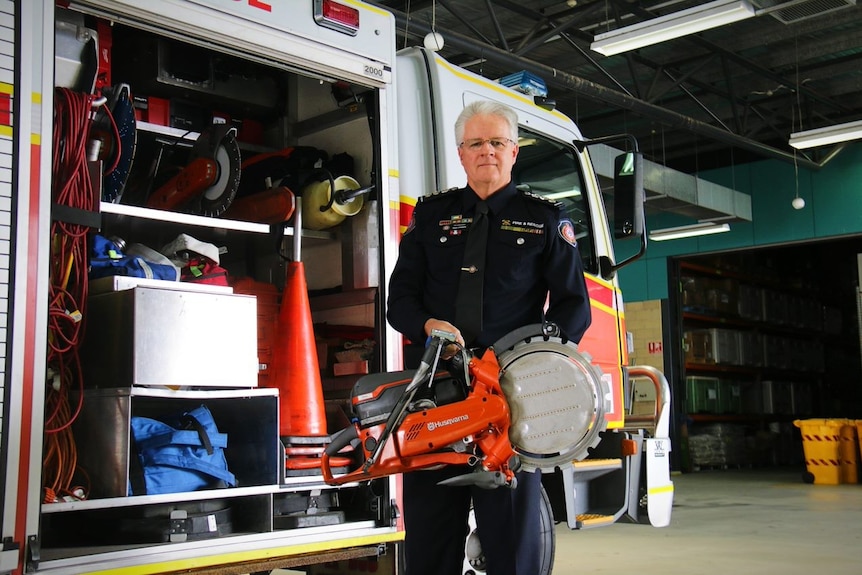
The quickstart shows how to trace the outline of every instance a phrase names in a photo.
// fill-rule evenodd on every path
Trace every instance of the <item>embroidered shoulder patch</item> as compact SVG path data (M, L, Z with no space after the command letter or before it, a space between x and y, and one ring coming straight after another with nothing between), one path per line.
M415 227L415 212L411 217L411 218L406 229L405 230L402 235L406 235L412 231Z
M564 219L559 222L558 230L560 237L565 241L574 247L577 247L577 244L574 227L573 223L568 219Z

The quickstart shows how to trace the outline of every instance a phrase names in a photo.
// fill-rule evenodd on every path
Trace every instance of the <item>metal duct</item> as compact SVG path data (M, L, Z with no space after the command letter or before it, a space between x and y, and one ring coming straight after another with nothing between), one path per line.
M751 197L741 192L703 180L692 175L677 171L648 160L644 160L644 186L646 193L646 206L648 211L667 212L686 216L696 220L713 220L725 222L744 221L752 221ZM597 174L609 187L612 183L614 174L614 160L621 152L607 145L589 146L589 153Z

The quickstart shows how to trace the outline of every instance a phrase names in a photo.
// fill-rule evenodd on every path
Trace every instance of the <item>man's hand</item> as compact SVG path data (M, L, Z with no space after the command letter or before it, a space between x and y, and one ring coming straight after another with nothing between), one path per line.
M430 318L425 323L424 328L426 337L430 336L434 330L439 330L451 333L455 335L455 341L462 346L464 345L464 341L460 331L453 325L447 321Z
M459 330L453 325L446 321L432 318L427 320L424 326L426 336L429 336L436 329L454 334L456 343L463 347L464 345L464 340ZM451 344L445 347L441 356L442 359L449 359L457 353L458 347Z

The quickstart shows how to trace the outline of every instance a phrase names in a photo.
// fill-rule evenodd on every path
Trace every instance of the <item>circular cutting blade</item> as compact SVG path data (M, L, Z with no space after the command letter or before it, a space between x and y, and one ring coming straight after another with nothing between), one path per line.
M500 354L498 359L502 370L501 384L511 412L510 440L524 468L548 470L587 456L589 448L596 446L607 424L605 417L610 389L598 367L592 364L589 356L578 351L575 344L554 338L525 341Z
M241 153L235 137L235 129L231 128L220 134L217 126L210 134L202 134L201 138L205 138L200 146L196 145L193 155L209 157L216 161L218 174L215 182L198 197L193 204L195 213L205 216L216 217L224 213L235 199L239 185L241 169Z
M103 180L102 200L114 203L119 203L127 182L128 177L132 167L137 143L137 126L134 114L134 109L129 86L124 83L110 90L112 100L110 109L116 123L119 140L113 143L115 153L119 154L116 165L113 170L106 174Z

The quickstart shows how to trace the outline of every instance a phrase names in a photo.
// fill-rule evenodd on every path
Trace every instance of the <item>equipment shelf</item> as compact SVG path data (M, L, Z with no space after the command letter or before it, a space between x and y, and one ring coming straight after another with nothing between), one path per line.
M271 226L267 224L202 216L197 215L108 202L102 202L100 208L103 214L112 214L120 216L125 216L162 223L171 223L195 227L262 234L270 234ZM301 233L302 237L327 240L334 239L336 235L332 232L303 229ZM294 227L285 227L284 236L293 236L295 232Z

